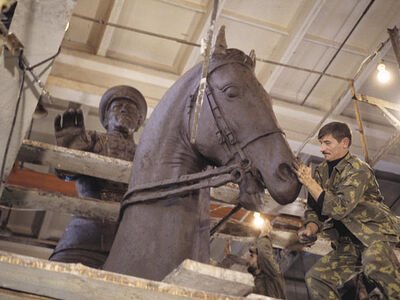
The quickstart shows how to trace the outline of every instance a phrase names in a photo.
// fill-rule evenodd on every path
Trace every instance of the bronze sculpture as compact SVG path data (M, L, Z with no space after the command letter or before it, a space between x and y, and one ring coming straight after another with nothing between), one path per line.
M85 130L82 110L69 109L63 115L63 119L59 114L55 120L55 131L57 145L74 149L92 152L106 156L127 160L133 160L136 147L132 134L142 125L146 117L147 107L144 97L139 91L129 86L116 86L107 90L102 97L99 106L99 118L107 133L101 133ZM117 226L116 222L109 222L102 220L95 220L74 216L70 222L63 236L49 260L75 263L79 262L91 267L98 268L102 266L107 256L112 244ZM65 172L60 172L61 177L67 180L75 180L76 188L79 196L119 202L122 198L127 189L127 185L123 183L112 182L106 180L78 174L69 174Z
M266 187L274 199L282 205L295 201L301 186L291 168L294 156L277 123L269 96L254 75L255 59L253 50L249 56L237 49L227 49L223 28L219 33L211 59L208 75L207 102L205 99L201 112L195 145L190 143L190 127L196 90L199 84L201 69L201 64L194 67L183 75L165 94L147 122L135 155L129 189L122 204L120 225L108 258L104 266L105 270L156 280L161 280L186 258L209 263L209 201L199 198L199 191L182 192L179 196L161 197L144 200L137 189L152 183L177 180L183 175L202 172L209 166L229 166L241 161L253 166L252 171L238 176L245 178L240 182L242 195L251 194L256 195ZM242 196L240 200L244 207L255 210L260 209L259 198ZM167 187L164 195L178 186L172 184Z

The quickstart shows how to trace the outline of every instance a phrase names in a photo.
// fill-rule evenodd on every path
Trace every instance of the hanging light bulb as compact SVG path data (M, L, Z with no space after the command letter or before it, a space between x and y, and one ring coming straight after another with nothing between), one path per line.
M380 62L377 67L378 73L377 77L378 79L381 83L385 83L389 81L390 77L390 73L386 70L386 67L384 63L382 62Z
M261 228L264 222L263 218L260 215L260 213L256 212L255 211L254 216L253 225L257 228Z

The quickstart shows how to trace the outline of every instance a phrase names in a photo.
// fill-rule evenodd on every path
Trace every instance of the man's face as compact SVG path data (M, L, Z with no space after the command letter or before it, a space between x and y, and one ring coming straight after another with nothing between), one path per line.
M247 267L248 272L254 275L256 274L258 269L257 258L257 254L251 252L249 257L247 261Z
M117 99L112 101L107 111L107 119L108 129L115 129L128 131L128 129L137 129L138 127L140 117L139 112L135 104L129 100L121 98L122 99Z
M319 139L319 141L321 145L320 149L321 153L325 156L326 161L333 161L342 157L345 156L348 151L349 138L344 138L339 142L331 135L333 134L328 134Z

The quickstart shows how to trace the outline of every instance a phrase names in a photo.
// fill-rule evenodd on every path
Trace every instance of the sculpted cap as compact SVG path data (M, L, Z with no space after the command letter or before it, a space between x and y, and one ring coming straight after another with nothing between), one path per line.
M110 105L113 100L120 99L126 99L132 101L137 107L140 115L139 128L143 124L146 117L147 111L147 105L144 96L136 89L130 86L124 85L121 85L112 87L105 92L102 97L99 106L99 117L101 122L104 127L107 125L105 119L106 114Z

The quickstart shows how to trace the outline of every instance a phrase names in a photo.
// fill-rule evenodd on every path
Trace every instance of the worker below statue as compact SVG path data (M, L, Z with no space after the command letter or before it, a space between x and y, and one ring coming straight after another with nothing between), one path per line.
M62 116L58 115L55 120L55 132L57 145L78 150L86 151L123 160L132 161L135 153L136 145L132 134L139 129L146 117L147 107L144 97L138 90L129 86L116 86L107 90L102 97L99 106L99 118L107 133L102 133L85 130L83 114L81 110L69 109ZM73 263L81 263L90 267L99 268L103 265L113 242L118 223L105 220L96 220L75 216L71 220L50 259L54 261ZM127 184L116 182L78 174L74 174L63 171L58 171L60 177L66 180L74 180L79 197L95 198L107 201L120 201L127 189Z
M247 261L248 272L252 274L254 278L254 293L263 295L279 299L286 299L285 288L285 282L279 266L275 258L270 235L272 229L272 225L268 219L264 219L260 229L259 237L254 246L249 248L250 255Z

